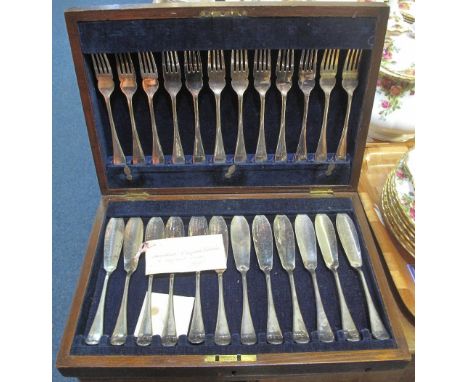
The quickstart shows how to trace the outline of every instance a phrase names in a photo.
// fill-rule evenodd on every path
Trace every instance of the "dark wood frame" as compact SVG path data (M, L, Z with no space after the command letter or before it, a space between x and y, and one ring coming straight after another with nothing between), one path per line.
M286 17L323 16L376 17L377 23L376 48L383 47L388 9L386 5L374 3L320 3L288 2L287 4L271 3L254 4L232 3L142 5L102 7L84 10L74 9L65 13L79 88L102 197L91 233L86 254L57 359L56 365L63 375L83 378L110 378L114 379L155 377L162 378L189 378L196 375L197 379L230 378L243 379L273 377L280 375L300 375L311 373L350 371L360 372L393 368L403 368L411 359L403 333L398 321L398 311L387 283L381 261L373 240L357 190L375 89L371 88L378 75L381 49L373 49L371 65L352 171L350 185L345 186L245 187L138 189L109 189L105 175L105 164L102 159L93 119L88 86L85 78L84 59L80 49L78 22L108 19L114 20L200 17L201 12L208 13L213 11L220 12L243 12L251 16L264 17L269 16ZM79 356L70 354L72 344L89 279L99 237L109 203L118 201L207 199L302 198L309 197L347 197L351 199L370 257L371 262L387 311L397 347L393 349L378 350L275 354L258 354L256 362L206 363L203 355L182 355L116 356ZM314 194L320 190L329 188L334 191L329 194Z
M236 4L219 2L220 3L168 4L163 4L120 6L109 6L86 9L74 9L67 11L65 15L72 53L91 146L100 188L102 195L135 193L160 194L228 193L302 192L315 188L332 188L336 191L356 191L359 179L367 134L371 116L375 89L372 85L376 83L378 75L386 29L386 24L389 10L386 5L378 3L343 3L337 2L321 3L288 2L287 4L275 2L263 2L259 5L254 3L240 3ZM79 36L78 23L85 21L112 20L155 19L180 18L195 18L213 11L240 13L257 17L308 17L312 16L335 17L376 17L376 31L375 48L372 53L370 67L363 106L355 153L349 185L339 185L319 186L307 185L291 187L226 187L164 188L153 189L147 188L133 188L109 189L105 173L105 163L103 162L93 118L88 85L86 81L84 57L81 50Z
M368 251L382 297L388 313L397 347L393 349L357 351L348 352L344 351L335 352L258 354L256 362L221 363L205 363L203 355L174 355L128 356L73 356L70 352L84 296L88 283L98 243L99 233L104 222L109 203L115 201L130 200L125 196L104 196L98 209L69 317L57 358L57 366L64 375L80 377L121 377L125 375L136 377L158 376L163 377L187 377L195 375L202 377L232 377L233 373L239 378L275 376L279 374L298 374L329 371L379 369L402 367L411 359L403 333L398 321L398 311L387 283L381 261L372 237L359 196L353 192L342 192L328 197L347 197L351 199ZM242 195L228 194L200 195L193 199L214 200L218 199L287 198L297 198L318 197L302 193L285 193L281 194L246 194ZM152 195L144 199L132 196L131 200L187 200L185 195L161 196Z

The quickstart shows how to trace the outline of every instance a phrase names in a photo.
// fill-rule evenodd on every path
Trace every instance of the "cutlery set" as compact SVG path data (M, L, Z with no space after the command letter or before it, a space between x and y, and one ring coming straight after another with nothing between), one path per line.
M265 277L267 293L267 310L266 339L269 344L283 344L283 334L277 318L272 289L273 252L275 244L282 268L288 273L292 305L292 338L296 343L303 344L310 342L310 337L298 302L294 276L296 251L296 242L304 266L311 274L315 298L318 339L322 342L334 342L335 337L325 312L320 292L320 282L317 278L317 242L327 268L334 274L341 316L341 324L346 340L358 342L361 338L348 307L338 272L339 262L336 232L350 264L357 272L361 281L367 305L372 336L381 341L390 337L373 302L364 273L360 246L356 227L348 214L338 213L336 217L336 229L327 214L316 214L314 224L308 215L300 214L295 217L294 226L286 215L278 215L274 218L273 228L265 215L255 215L251 228L245 216L233 216L229 228L222 216L212 216L209 222L202 216L193 216L188 223L188 236L222 234L226 257L228 257L230 240L236 269L241 274L242 286L242 312L240 338L242 345L252 345L257 343L257 336L250 309L247 273L250 269L251 235L258 264ZM124 253L125 284L119 312L110 341L111 345L124 345L127 337L127 309L128 289L132 275L138 266L139 249L143 241L186 236L182 218L173 216L168 219L165 225L160 217L150 218L144 231L144 224L141 218L130 218L125 225L124 218L111 218L107 224L104 241L104 269L106 273L99 303L91 328L84 342L89 345L98 344L103 334L104 310L108 279L117 266L122 248ZM202 344L206 338L200 289L201 272L195 272L195 298L189 332L187 338L191 344ZM218 307L214 341L218 345L229 345L232 340L224 304L223 269L216 270L218 281ZM161 342L163 346L174 346L179 341L175 323L173 295L175 277L173 273L169 277L168 306L162 329ZM146 300L136 342L140 346L149 346L152 340L153 332L151 317L151 299L153 276L149 274Z
M201 53L197 51L183 51L183 65L179 61L179 54L173 50L160 53L164 88L170 96L172 106L173 134L171 164L186 164L186 159L182 145L177 115L177 97L184 83L193 98L194 126L194 137L192 163L208 163L202 140L198 100L199 94L204 85L204 74L215 99L216 111L216 127L213 163L226 163L226 158L221 121L221 96L228 80L238 99L237 138L233 158L235 163L244 163L249 161L245 145L244 135L243 110L244 94L250 83L250 75L253 80L253 85L260 98L260 108L257 147L252 161L265 162L268 158L265 134L265 97L273 83L272 74L273 69L276 79L276 87L281 95L281 111L280 128L274 158L275 163L288 161L286 142L288 136L286 122L287 97L295 79L295 51L291 49L278 49L276 65L272 65L271 49L257 49L250 53L252 61L247 50L231 50L229 70L222 50L207 51L206 69L203 68ZM319 65L317 49L305 49L300 52L299 64L297 70L297 83L304 96L302 124L297 148L293 161L308 161L307 124L310 95L316 84L316 78L325 96L323 119L315 157L315 161L326 161L328 152L327 139L328 116L331 93L335 87L340 53L340 49L325 49ZM152 146L151 163L155 165L164 164L165 160L157 129L153 98L160 86L156 56L151 51L138 52L138 63L142 89L147 96L152 134ZM145 164L145 157L139 137L132 100L138 87L137 74L130 53L120 53L115 55L115 63L122 93L126 96L130 119L132 138L132 164ZM126 158L121 146L114 121L110 98L114 90L114 83L112 65L107 55L103 53L90 54L99 90L104 98L111 130L113 157L113 165L126 164ZM348 125L351 110L353 94L358 85L358 71L363 50L351 49L346 52L342 72L342 86L348 96L346 114L340 140L334 159L346 161ZM249 68L249 62L254 65Z

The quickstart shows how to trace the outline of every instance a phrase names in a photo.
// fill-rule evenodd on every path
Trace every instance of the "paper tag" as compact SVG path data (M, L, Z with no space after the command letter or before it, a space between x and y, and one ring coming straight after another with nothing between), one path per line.
M226 259L222 234L210 235L163 239L145 242L145 253L146 275L153 274L176 273L181 273L221 269L226 269Z
M175 295L173 296L174 302L174 314L176 322L176 327L177 335L184 335L188 333L189 327L194 301L194 297L188 297ZM166 315L168 303L168 294L156 293L152 293L151 308L153 335L160 335L162 334L164 322ZM139 331L146 304L147 294L145 294L145 298L142 305L135 330L134 335L137 338Z

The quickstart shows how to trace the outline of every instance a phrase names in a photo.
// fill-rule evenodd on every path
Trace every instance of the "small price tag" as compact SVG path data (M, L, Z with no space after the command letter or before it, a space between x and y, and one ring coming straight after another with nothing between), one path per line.
M145 269L146 275L153 274L176 273L184 273L209 270L226 269L226 259L222 234L216 235L209 235L174 238L155 240L144 243L145 259L146 268Z

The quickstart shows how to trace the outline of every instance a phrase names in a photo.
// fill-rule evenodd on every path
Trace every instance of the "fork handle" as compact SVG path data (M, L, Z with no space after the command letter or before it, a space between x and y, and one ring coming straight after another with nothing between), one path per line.
M330 92L325 92L325 104L321 132L317 148L315 155L315 160L320 161L327 161L327 125L328 115L330 96Z
M111 129L112 142L113 150L113 164L117 165L122 164L126 164L126 158L121 147L117 133L113 117L111 105L110 100L110 95L109 97L105 97L105 101L110 125Z
M132 133L132 164L144 164L145 160L144 154L141 145L136 127L136 121L135 123L133 104L131 96L128 96L127 99L130 117Z
M159 164L164 163L164 156L158 135L156 123L153 106L153 97L148 94L148 101L150 113L152 133L152 164Z
M260 123L258 140L256 152L255 157L255 162L262 162L267 160L267 155L265 139L264 119L265 111L265 95L260 95Z
M234 162L247 162L247 155L246 151L244 138L243 119L243 95L238 95L238 132L236 145L234 158Z
M346 159L347 149L347 136L349 119L351 108L352 102L353 92L349 92L351 93L348 93L348 97L347 108L345 118L344 125L338 147L336 153L336 159L339 160L344 160Z
M307 132L307 122L309 103L310 94L304 92L304 110L303 114L302 125L299 141L295 157L296 161L300 161L307 160L307 138L306 140Z
M222 134L221 127L221 94L215 94L216 110L216 130L215 147L213 161L216 163L222 163L226 162L226 157L224 147Z
M200 129L199 113L198 100L198 95L194 95L193 98L194 109L195 125L195 136L193 154L193 163L200 163L205 162L205 156Z
M287 159L287 153L285 137L285 125L286 107L287 95L282 95L282 101L281 118L280 131L276 150L275 155L275 161L286 161Z
M171 96L172 105L173 123L174 128L173 137L173 145L172 162L175 164L185 164L185 158L182 147L178 124L177 111L176 96Z

